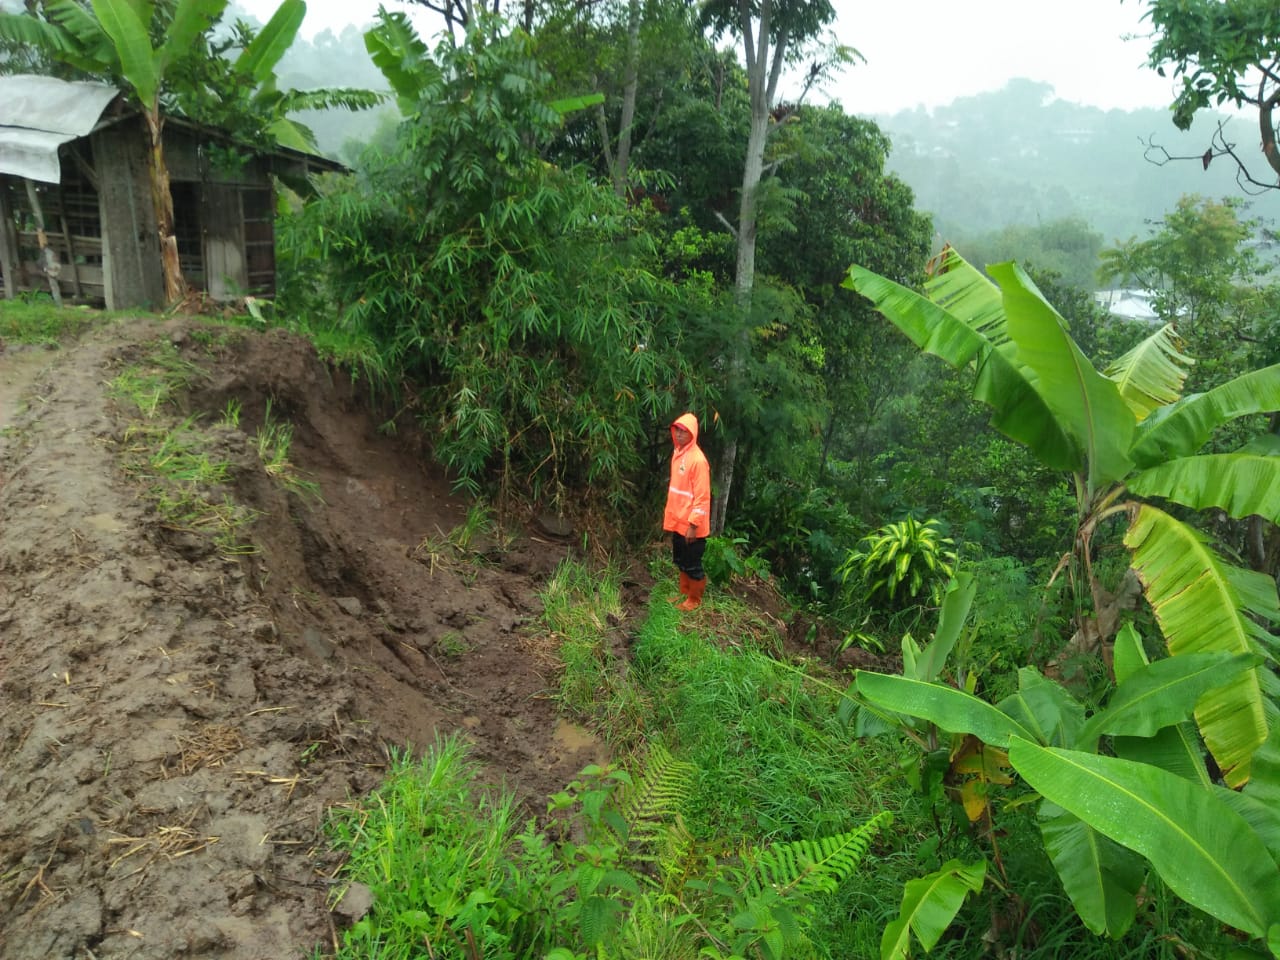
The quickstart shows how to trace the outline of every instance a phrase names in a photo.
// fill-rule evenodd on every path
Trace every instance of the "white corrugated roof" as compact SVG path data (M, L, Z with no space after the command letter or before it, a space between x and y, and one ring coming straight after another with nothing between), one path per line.
M72 81L33 75L0 76L0 173L53 183L60 181L58 149L61 144L89 134L98 122L104 110L119 93L115 88L100 83Z

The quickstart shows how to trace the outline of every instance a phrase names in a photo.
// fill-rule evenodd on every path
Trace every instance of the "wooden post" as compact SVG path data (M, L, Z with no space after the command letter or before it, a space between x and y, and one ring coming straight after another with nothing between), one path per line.
M83 299L84 295L76 259L73 240L66 214L66 207L65 196L60 183L58 189L59 215L67 261L71 269L73 286L76 298Z
M13 300L17 297L18 275L18 257L13 222L13 212L9 202L8 179L0 176L0 280L3 280L6 299Z
M32 180L26 179L24 181L36 226L38 243L40 249L44 272L48 278L55 305L62 306L62 299L59 280L61 267L56 254L49 245L45 231L45 222L37 191Z

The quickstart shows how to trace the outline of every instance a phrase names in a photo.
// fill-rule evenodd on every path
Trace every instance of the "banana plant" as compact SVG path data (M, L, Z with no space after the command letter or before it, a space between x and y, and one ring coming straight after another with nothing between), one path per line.
M1094 617L1078 614L1079 636L1099 645L1112 639L1117 623L1093 571L1092 540L1101 523L1120 516L1129 519L1125 542L1132 552L1132 562L1172 656L1202 653L1261 654L1273 661L1272 639L1254 618L1275 618L1280 611L1273 580L1226 563L1193 528L1145 499L1157 498L1197 509L1216 508L1237 519L1255 515L1280 523L1280 450L1259 442L1226 454L1199 454L1217 427L1235 418L1280 409L1280 364L1249 373L1200 395L1180 396L1190 358L1181 353L1175 330L1166 326L1102 372L1097 370L1068 334L1067 324L1015 262L991 265L988 279L949 247L936 259L922 294L854 264L844 285L869 298L878 310L922 349L958 368L972 367L976 373L973 395L992 409L991 426L1030 449L1045 465L1073 474L1077 506L1073 551L1064 560L1077 593L1090 593ZM1206 693L1194 712L1199 730L1229 785L1239 787L1250 778L1249 761L1274 724L1277 681L1273 671L1258 666L1234 676L1230 684Z
M381 96L365 91L347 90L296 92L275 90L274 68L293 41L306 12L305 0L285 0L221 75L206 61L208 32L223 16L229 0L178 0L171 4L158 4L151 0L94 0L88 5L72 0L40 0L37 13L0 14L0 38L20 42L44 51L52 60L89 75L125 84L146 125L148 144L148 163L152 200L156 214L167 302L172 303L186 294L174 231L174 210L162 140L165 107L177 103L180 108L203 100L218 104L222 112L248 89L248 109L262 119L263 132L282 145L305 151L315 150L311 132L287 116L287 111L333 105L361 109L381 102ZM216 90L201 91L192 71L216 78ZM207 120L196 111L195 120Z
M0 37L32 44L48 52L53 59L92 75L123 79L144 120L148 137L148 167L153 205L156 214L166 298L171 304L185 295L174 228L174 212L162 142L161 96L164 90L166 72L223 13L228 0L178 0L165 24L157 44L149 33L156 10L153 0L94 0L87 6L72 0L46 0L40 5L43 17L26 14L0 14Z
M1105 707L1090 715L1066 690L1029 667L1020 671L1018 692L994 705L945 683L860 671L855 680L859 696L879 710L919 718L954 734L976 736L991 747L1007 751L1010 766L1041 798L1038 814L1044 846L1079 916L1091 931L1119 938L1134 921L1137 897L1151 868L1182 899L1257 940L1264 941L1280 957L1280 742L1280 728L1253 754L1254 778L1239 792L1216 784L1207 776L1195 728L1186 721L1207 693L1258 667L1262 657L1247 653L1196 653L1149 662L1137 632L1129 625L1117 637L1115 662L1118 683ZM882 959L902 956L903 928L895 926L882 945ZM1102 755L1103 737L1115 755ZM950 917L958 907L952 890Z

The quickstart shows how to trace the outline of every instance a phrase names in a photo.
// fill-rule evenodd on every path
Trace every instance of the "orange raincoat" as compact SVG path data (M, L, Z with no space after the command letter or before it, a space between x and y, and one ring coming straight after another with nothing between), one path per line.
M697 443L699 431L697 418L691 413L684 413L672 423L672 440L675 445L675 426L680 425L690 432L692 439L683 447L676 448L672 457L668 495L663 522L663 530L685 535L690 525L694 526L697 538L706 538L710 532L710 510L711 496L709 463Z

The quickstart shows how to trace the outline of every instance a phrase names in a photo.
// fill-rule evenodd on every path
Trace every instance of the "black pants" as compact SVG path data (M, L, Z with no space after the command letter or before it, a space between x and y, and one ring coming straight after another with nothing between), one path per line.
M702 567L702 560L706 546L706 538L698 538L692 541L687 541L680 533L672 533L672 558L678 569L694 580L701 580L706 577Z

